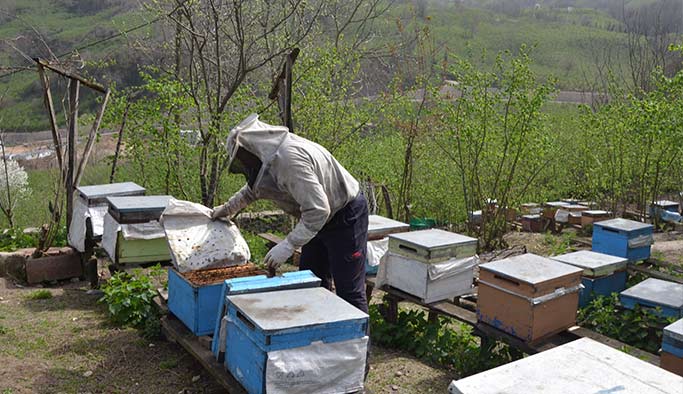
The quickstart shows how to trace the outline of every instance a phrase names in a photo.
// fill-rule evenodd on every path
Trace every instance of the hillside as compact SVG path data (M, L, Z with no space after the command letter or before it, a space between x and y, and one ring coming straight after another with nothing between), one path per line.
M593 85L595 65L609 52L614 69L624 70L626 36L619 21L610 14L610 0L596 1L594 8L589 8L590 1L541 1L539 7L527 1L472 0L448 1L396 1L376 25L373 46L388 47L396 35L398 19L406 27L415 21L428 24L439 53L462 55L470 51L478 55L484 49L491 55L503 50L516 51L522 44L533 45L534 70L542 77L555 76L561 89L584 90ZM0 8L0 40L8 41L25 53L26 57L47 56L48 51L32 31L32 26L39 32L55 54L67 54L74 48L89 47L78 52L88 63L86 70L120 87L138 82L138 65L147 62L131 48L125 38L121 37L89 46L93 43L145 22L138 0L107 0L95 2L84 0L5 0ZM0 77L0 95L5 91L5 99L0 108L0 123L4 131L30 131L47 129L47 124L42 109L41 93L36 73L27 71ZM7 74L3 68L9 66L33 66L31 62L5 42L0 51L0 75Z

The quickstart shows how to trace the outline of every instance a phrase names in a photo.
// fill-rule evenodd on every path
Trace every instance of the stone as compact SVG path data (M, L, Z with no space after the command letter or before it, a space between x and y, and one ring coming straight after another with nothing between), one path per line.
M89 371L87 371L84 373L83 374L84 377L89 377L93 375L93 371L87 370Z
M201 377L200 375L195 375L197 376L193 376L192 381L192 383L195 383L199 381Z

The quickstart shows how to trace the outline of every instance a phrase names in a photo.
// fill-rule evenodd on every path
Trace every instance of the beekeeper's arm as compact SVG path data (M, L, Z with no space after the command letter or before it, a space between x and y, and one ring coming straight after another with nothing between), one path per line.
M246 184L224 204L214 208L212 215L213 220L224 217L232 217L257 199L248 184Z
M283 241L270 250L263 260L270 268L276 268L290 257L296 249L308 243L322 228L326 223L330 215L330 208L327 197L321 184L309 161L302 156L301 160L296 159L289 165L285 175L286 179L281 180L281 184L299 204L301 214L299 222Z

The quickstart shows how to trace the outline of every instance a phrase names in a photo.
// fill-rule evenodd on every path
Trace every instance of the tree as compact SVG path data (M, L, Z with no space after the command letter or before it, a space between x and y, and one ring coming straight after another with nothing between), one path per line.
M15 225L14 219L15 209L18 201L30 194L30 190L28 182L28 175L24 169L14 160L8 158L5 151L4 138L0 137L0 146L2 153L2 161L0 161L0 209L8 221L11 228Z
M178 130L183 123L200 132L198 170L202 204L211 205L216 197L220 178L227 164L226 156L222 144L229 130L247 114L256 110L266 84L258 81L269 80L283 56L295 47L306 46L313 34L324 31L323 20L331 21L335 44L339 47L347 32L354 32L353 42L358 44L358 34L367 37L368 23L386 9L380 0L327 1L283 0L237 0L233 1L219 0L160 0L153 3L152 10L165 18L161 34L165 39L143 47L155 61L158 73L178 84L180 93L188 97L192 107L174 118L172 126ZM135 45L141 45L142 40L138 40ZM161 111L171 111L167 107Z

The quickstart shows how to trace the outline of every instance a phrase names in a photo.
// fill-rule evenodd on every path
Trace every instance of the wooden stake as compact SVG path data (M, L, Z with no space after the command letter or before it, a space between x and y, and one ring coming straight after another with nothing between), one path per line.
M66 204L67 208L66 224L69 229L72 218L73 210L74 175L76 160L77 130L79 97L80 81L77 79L71 79L69 86L69 109L70 113L67 143L68 143L68 153L66 185L67 197Z
M63 150L57 124L53 101L51 93L49 79L44 70L43 66L38 62L38 70L43 85L45 105L48 112L54 145L59 168L62 173L64 169L63 156Z
M78 187L93 147L101 122L104 113L110 96L110 90L107 89L100 108L90 131L86 145L74 179L73 188Z

